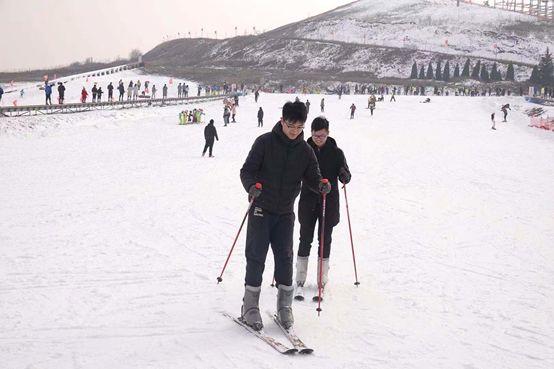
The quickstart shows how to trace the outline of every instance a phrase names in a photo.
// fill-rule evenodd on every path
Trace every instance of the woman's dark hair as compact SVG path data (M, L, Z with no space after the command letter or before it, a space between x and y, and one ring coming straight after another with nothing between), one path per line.
M329 130L329 122L325 117L321 116L314 119L311 125L311 130L315 132L323 129Z
M304 103L299 101L297 102L292 102L288 101L283 107L282 112L282 116L284 121L293 122L298 122L305 123L307 119L307 109Z

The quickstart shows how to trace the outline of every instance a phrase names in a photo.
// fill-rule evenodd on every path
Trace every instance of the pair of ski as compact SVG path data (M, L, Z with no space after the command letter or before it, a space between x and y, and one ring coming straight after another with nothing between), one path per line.
M297 301L304 301L305 299L304 292L304 288L302 287L297 287L296 290L294 298ZM319 294L316 294L312 299L313 302L318 302L319 300ZM324 297L324 289L322 289L321 292L321 301L323 301Z
M237 318L223 311L223 315L228 317L236 323L280 353L283 354L289 355L297 353L304 354L311 354L313 350L305 345L301 339L296 334L292 328L286 329L280 323L276 315L269 314L293 346L292 348L282 343L273 337L264 332L263 330L257 331L245 323L241 317Z

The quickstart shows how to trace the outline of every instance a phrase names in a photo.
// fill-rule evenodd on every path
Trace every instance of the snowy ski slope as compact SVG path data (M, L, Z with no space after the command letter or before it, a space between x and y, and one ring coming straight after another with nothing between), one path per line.
M177 126L179 107L101 111L60 116L0 119L0 367L9 369L288 368L454 368L551 369L554 365L554 217L554 136L548 132L527 127L528 118L521 113L528 105L520 98L431 97L431 104L420 104L421 97L397 96L398 103L381 102L371 119L365 96L325 96L332 135L345 152L354 177L348 189L361 286L355 287L343 197L343 217L334 234L329 287L322 314L318 319L313 302L295 303L296 331L316 350L311 357L286 357L278 354L221 315L221 310L239 315L244 280L244 233L240 238L221 285L215 283L248 202L237 174L256 136L271 129L279 118L281 105L295 95L262 94L259 102L266 112L265 127L256 128L256 105L252 96L241 99L237 123L222 128L222 102L203 103L208 119L215 118L220 140L214 146L215 159L201 158L204 125ZM271 288L272 258L268 257L261 298L262 310L274 310L276 290ZM506 102L513 104L508 123L497 123L498 131L490 131L490 114ZM312 105L309 121L317 115L320 96L308 95ZM315 258L311 260L308 282L315 288ZM357 119L348 120L351 102L358 105ZM283 339L267 317L267 332Z

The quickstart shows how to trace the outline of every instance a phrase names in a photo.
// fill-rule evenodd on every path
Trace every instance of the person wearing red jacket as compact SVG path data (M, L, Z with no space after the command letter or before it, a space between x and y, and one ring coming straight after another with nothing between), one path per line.
M87 98L88 94L84 86L81 92L81 102L84 103L85 103Z

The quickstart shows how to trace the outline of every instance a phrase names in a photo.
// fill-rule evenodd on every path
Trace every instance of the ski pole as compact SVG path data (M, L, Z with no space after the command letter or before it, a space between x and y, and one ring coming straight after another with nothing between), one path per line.
M247 210L242 221L233 243L226 260L220 275L217 279L218 284L223 281L222 277L232 253L243 226L255 199L255 197L251 197L253 198L251 199ZM262 184L260 183L256 183L255 185L256 189L261 190L262 188Z
M320 252L319 265L318 288L318 307L316 310L318 313L319 317L322 310L321 305L322 279L323 271L324 239L325 229L325 223L326 201L326 195L325 191L322 195L322 214L320 238ZM329 179L322 179L322 184L327 184Z
M348 202L347 197L346 185L343 185L343 188L345 197L345 201L347 213L348 224L350 237L352 252L355 276L355 281L354 285L358 286L360 283L358 280L356 263L354 247L351 227L351 223L350 219Z

